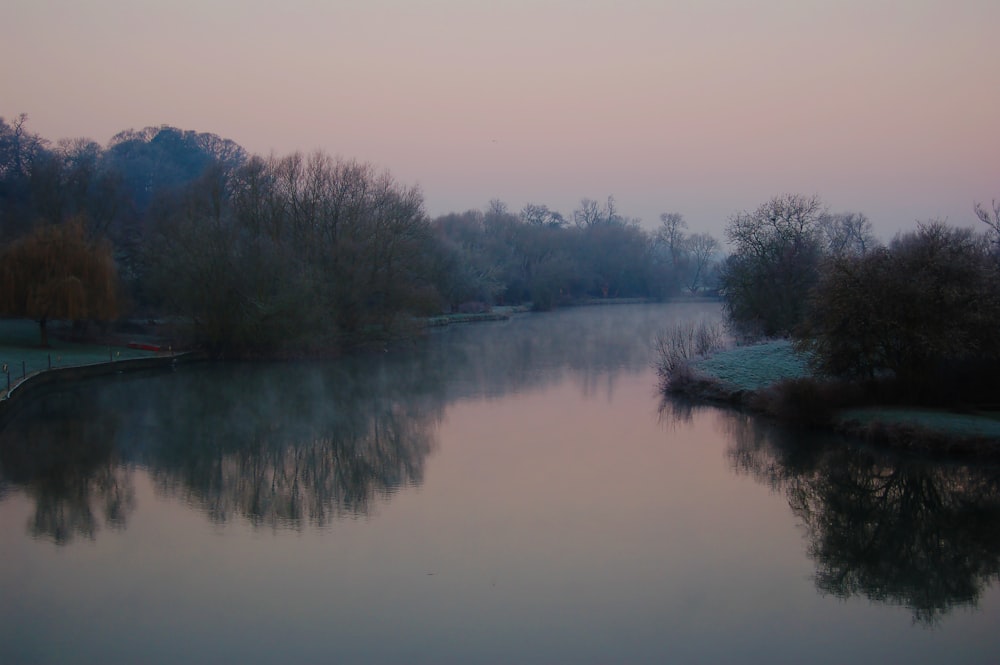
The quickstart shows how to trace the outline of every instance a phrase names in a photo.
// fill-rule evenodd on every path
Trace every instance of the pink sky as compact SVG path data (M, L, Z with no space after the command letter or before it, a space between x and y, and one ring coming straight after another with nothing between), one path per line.
M164 124L230 137L254 153L320 150L373 163L423 190L429 215L482 207L497 197L516 210L531 201L569 214L582 198L616 197L620 211L653 228L664 210L682 212L693 229L721 236L727 216L783 192L818 194L836 211L866 212L883 238L926 218L947 217L953 225L973 225L972 204L1000 198L1000 94L1000 3L995 0L675 0L281 0L5 0L0 23L0 117L27 112L31 129L50 139L86 136L104 144L119 130Z

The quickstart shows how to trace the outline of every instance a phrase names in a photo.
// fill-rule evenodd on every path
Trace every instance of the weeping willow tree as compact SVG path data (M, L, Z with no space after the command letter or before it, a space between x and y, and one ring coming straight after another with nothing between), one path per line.
M61 224L40 226L30 234L11 243L0 254L0 315L31 318L39 322L41 346L48 346L47 323L51 320L87 320L110 321L118 315L117 272L108 242L95 242L87 238L82 221L75 219Z

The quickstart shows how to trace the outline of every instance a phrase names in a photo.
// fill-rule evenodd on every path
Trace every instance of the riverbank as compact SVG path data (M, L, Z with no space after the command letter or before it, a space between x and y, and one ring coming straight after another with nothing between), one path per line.
M162 350L148 340L119 337L109 337L101 343L71 341L69 327L55 324L50 331L48 347L40 347L37 322L22 320L0 320L0 427L16 404L28 398L39 389L57 383L123 372L165 368L203 358L203 354L189 351L175 352L169 349Z
M743 408L800 426L826 428L856 437L868 442L900 449L931 453L977 457L1000 462L1000 412L990 410L930 408L902 405L872 403L864 386L814 377L810 372L807 361L786 339L726 349L689 361L682 371L675 372L663 386L665 392L702 401L721 403Z

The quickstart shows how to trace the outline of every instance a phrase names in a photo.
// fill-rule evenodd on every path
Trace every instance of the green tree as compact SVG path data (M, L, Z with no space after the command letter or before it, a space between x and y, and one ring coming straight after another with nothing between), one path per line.
M109 243L87 239L82 221L75 219L61 224L40 226L34 232L8 245L0 256L0 268L3 278L0 288L0 313L7 316L32 318L39 323L41 346L48 346L47 325L48 320L90 320L110 321L118 315L117 274Z

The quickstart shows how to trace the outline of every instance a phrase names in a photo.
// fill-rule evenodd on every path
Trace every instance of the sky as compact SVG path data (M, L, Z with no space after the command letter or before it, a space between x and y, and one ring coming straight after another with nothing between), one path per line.
M974 226L973 204L1000 198L1000 1L991 0L247 0L4 0L0 13L0 116L10 119L27 112L30 129L48 139L87 137L105 145L120 130L164 124L230 138L254 154L321 151L374 164L406 185L420 185L430 216L484 207L497 198L516 211L528 203L543 204L568 216L583 198L614 198L619 211L653 229L663 212L681 212L694 232L708 232L722 239L727 218L782 193L817 194L833 212L864 212L884 239L935 217L959 226Z

